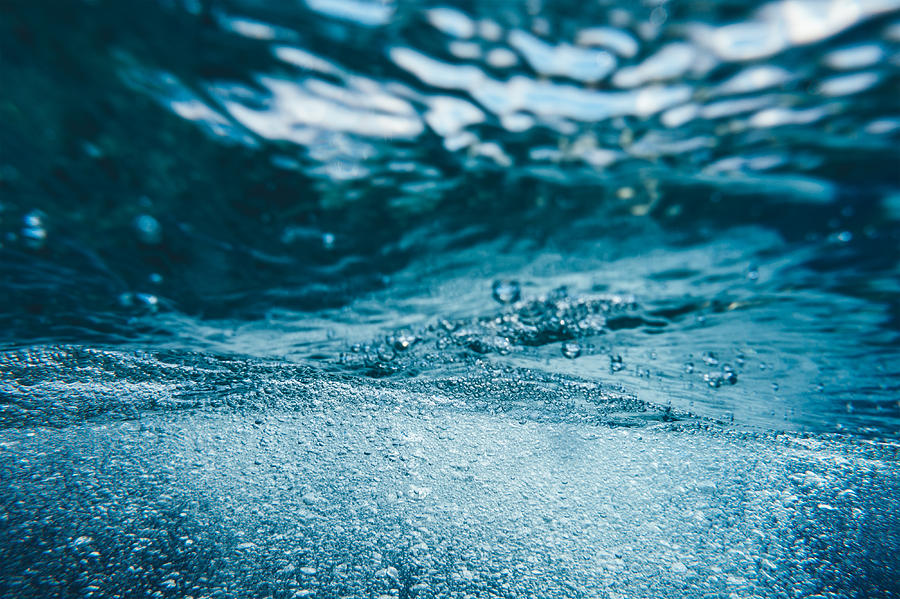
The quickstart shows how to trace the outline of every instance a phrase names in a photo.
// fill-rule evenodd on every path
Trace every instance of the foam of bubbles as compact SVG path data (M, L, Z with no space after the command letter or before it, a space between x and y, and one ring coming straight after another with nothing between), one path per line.
M897 515L891 508L899 480L895 446L791 437L738 435L714 428L655 423L615 429L584 416L590 407L503 375L474 376L412 391L236 360L216 361L184 355L129 357L79 347L37 355L15 375L28 378L61 357L55 383L69 382L59 414L82 410L89 421L60 428L2 428L3 515L1 576L7 589L21 595L54 594L63 575L86 593L126 587L130 593L332 595L359 598L400 593L488 594L560 596L576 588L586 593L635 597L704 596L713 593L771 596L803 589L806 594L860 591L887 598L896 575ZM118 422L87 408L99 392L127 400L116 370L135 381L178 387L188 403L131 405L137 412ZM105 376L79 389L85 367ZM162 389L146 389L148 402ZM27 564L28 580L18 574Z

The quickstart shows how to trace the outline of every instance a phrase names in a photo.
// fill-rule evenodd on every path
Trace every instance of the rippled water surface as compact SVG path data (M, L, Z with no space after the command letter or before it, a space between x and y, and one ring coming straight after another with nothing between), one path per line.
M404 0L176 0L12 2L0 4L0 593L12 597L768 597L900 597L900 467L900 3L896 0L650 0L417 2Z

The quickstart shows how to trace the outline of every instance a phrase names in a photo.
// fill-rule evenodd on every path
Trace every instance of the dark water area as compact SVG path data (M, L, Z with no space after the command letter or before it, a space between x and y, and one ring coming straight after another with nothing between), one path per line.
M415 2L402 0L63 0L0 2L0 595L14 597L900 597L897 440L900 424L900 5L896 0L652 0Z

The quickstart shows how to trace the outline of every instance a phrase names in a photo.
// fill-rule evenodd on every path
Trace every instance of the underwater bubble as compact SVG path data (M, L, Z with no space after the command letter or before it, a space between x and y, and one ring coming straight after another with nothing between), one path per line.
M23 227L21 231L21 235L26 246L35 250L40 249L44 246L47 236L47 232L44 226L44 213L39 210L34 210L26 214L23 220Z
M388 339L389 343L395 351L405 351L418 341L418 338L412 333L408 331L403 331Z
M853 240L853 234L849 231L842 231L835 236L838 242L846 243Z
M719 361L715 353L711 352L705 352L702 356L702 360L708 365L713 366L718 365Z
M724 381L722 376L718 373L706 373L703 377L705 382L712 388L720 388Z
M521 291L519 282L514 280L497 280L493 282L492 291L492 295L495 300L502 304L509 304L517 302L521 297Z
M392 347L386 345L382 345L377 348L376 354L379 361L385 362L392 361L396 357L396 353Z
M44 223L42 222L45 217L44 213L39 210L33 210L24 216L23 220L25 227L42 227Z
M150 311L154 312L158 309L159 305L159 301L158 297L152 294L142 293L138 293L133 296L138 302Z
M736 384L738 379L737 374L730 366L726 365L723 368L722 377L724 382L730 385Z
M157 285L162 283L163 279L162 275L158 274L160 273L150 273L150 275L148 275L148 279L150 283Z
M566 342L562 344L561 349L563 356L569 359L576 359L581 355L582 351L581 347L577 343L573 342Z
M135 218L134 222L134 226L138 234L139 241L149 245L157 244L161 241L162 233L162 229L160 224L157 219L150 215L146 214L142 214Z
M703 377L705 382L712 388L718 388L725 384L731 385L735 385L738 380L737 374L729 364L723 364L721 372L707 372Z
M617 355L610 355L610 372L614 373L620 371L624 369L624 363L623 359L621 355L615 354Z
M333 249L335 242L335 238L334 234L326 232L322 234L322 242L323 246L327 249Z
M694 372L694 366L693 362L690 362L690 361L685 363L683 367L685 373L690 374Z

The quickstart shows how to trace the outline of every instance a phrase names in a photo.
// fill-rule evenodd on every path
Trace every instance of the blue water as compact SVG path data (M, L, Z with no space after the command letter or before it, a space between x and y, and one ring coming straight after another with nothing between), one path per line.
M900 597L899 439L900 427L900 3L896 0L657 0L420 2L381 0L63 0L50 4L13 0L0 6L0 517L0 595L12 597L605 597Z

